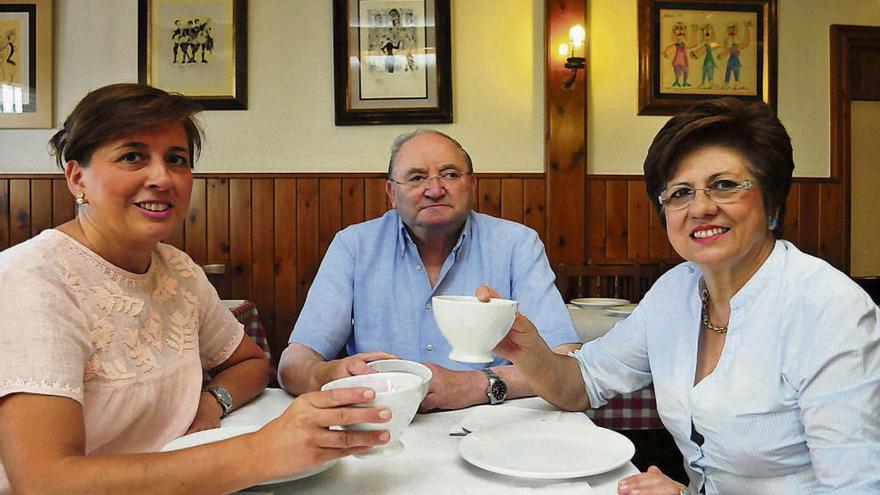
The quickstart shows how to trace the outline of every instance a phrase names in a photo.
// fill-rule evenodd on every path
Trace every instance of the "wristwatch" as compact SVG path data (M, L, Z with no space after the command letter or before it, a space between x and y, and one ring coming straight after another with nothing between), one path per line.
M223 409L221 416L221 418L225 417L228 414L232 407L232 399L230 394L225 388L215 385L204 387L204 392L210 393L217 401Z
M489 368L484 368L479 370L486 375L488 379L487 395L489 400L489 403L493 405L503 403L507 396L508 390L506 383Z

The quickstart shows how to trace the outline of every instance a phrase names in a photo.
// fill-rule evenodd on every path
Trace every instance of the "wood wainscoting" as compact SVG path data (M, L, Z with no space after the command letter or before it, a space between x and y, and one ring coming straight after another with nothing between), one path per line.
M191 204L185 223L166 241L184 250L199 264L226 264L226 275L213 280L223 298L254 300L261 316L273 356L277 358L284 347L323 255L336 232L349 225L382 215L389 207L384 191L384 174L196 174ZM586 233L587 244L583 258L598 262L677 261L647 197L641 176L590 176L587 181ZM0 175L0 251L74 217L74 205L62 175ZM797 179L791 190L786 217L786 236L806 252L822 257L838 267L843 266L842 227L838 221L841 205L841 183L827 180ZM523 223L536 230L546 243L546 186L544 173L526 174L478 174L478 211Z

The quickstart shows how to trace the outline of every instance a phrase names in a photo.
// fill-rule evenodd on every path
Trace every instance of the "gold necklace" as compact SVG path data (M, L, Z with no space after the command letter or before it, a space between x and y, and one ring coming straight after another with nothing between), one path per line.
M717 333L722 334L728 333L728 325L721 326L713 324L710 320L708 308L709 298L709 292L707 288L703 288L701 296L702 304L702 314L701 312L702 323L709 329Z

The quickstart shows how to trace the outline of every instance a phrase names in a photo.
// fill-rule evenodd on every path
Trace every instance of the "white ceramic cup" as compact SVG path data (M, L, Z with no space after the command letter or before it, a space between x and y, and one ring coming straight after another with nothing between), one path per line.
M328 390L353 387L365 387L373 389L377 395L371 402L354 405L358 407L387 407L391 412L392 417L388 423L363 423L340 426L344 429L357 430L388 430L391 437L387 444L376 446L356 456L360 457L375 456L395 454L403 450L403 444L400 439L403 432L415 416L422 398L421 393L422 377L410 373L388 372L347 377L329 382L322 386L320 390Z
M368 367L382 373L395 372L409 373L420 377L423 379L421 388L422 394L422 400L427 395L432 377L432 372L428 367L420 363L412 361L397 359L384 359L367 363Z
M453 349L448 358L457 361L471 363L484 363L493 361L492 350L508 332L515 318L519 302L505 299L492 299L487 303L480 302L475 296L433 296L432 301L433 313L439 329Z

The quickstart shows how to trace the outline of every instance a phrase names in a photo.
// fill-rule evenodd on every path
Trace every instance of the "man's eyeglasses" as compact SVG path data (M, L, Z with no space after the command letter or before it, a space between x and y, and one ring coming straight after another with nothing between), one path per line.
M390 181L403 186L409 189L414 190L423 189L428 187L432 179L438 179L443 186L453 186L459 183L466 176L470 173L453 170L446 170L437 175L430 176L422 174L413 174L405 178L404 181L399 181L389 178Z
M738 201L742 193L752 187L751 179L745 179L740 183L730 179L718 179L709 184L707 188L694 188L687 186L677 186L663 191L658 198L661 205L670 210L681 210L689 207L693 202L698 191L702 191L706 194L707 198L717 204L726 204Z

